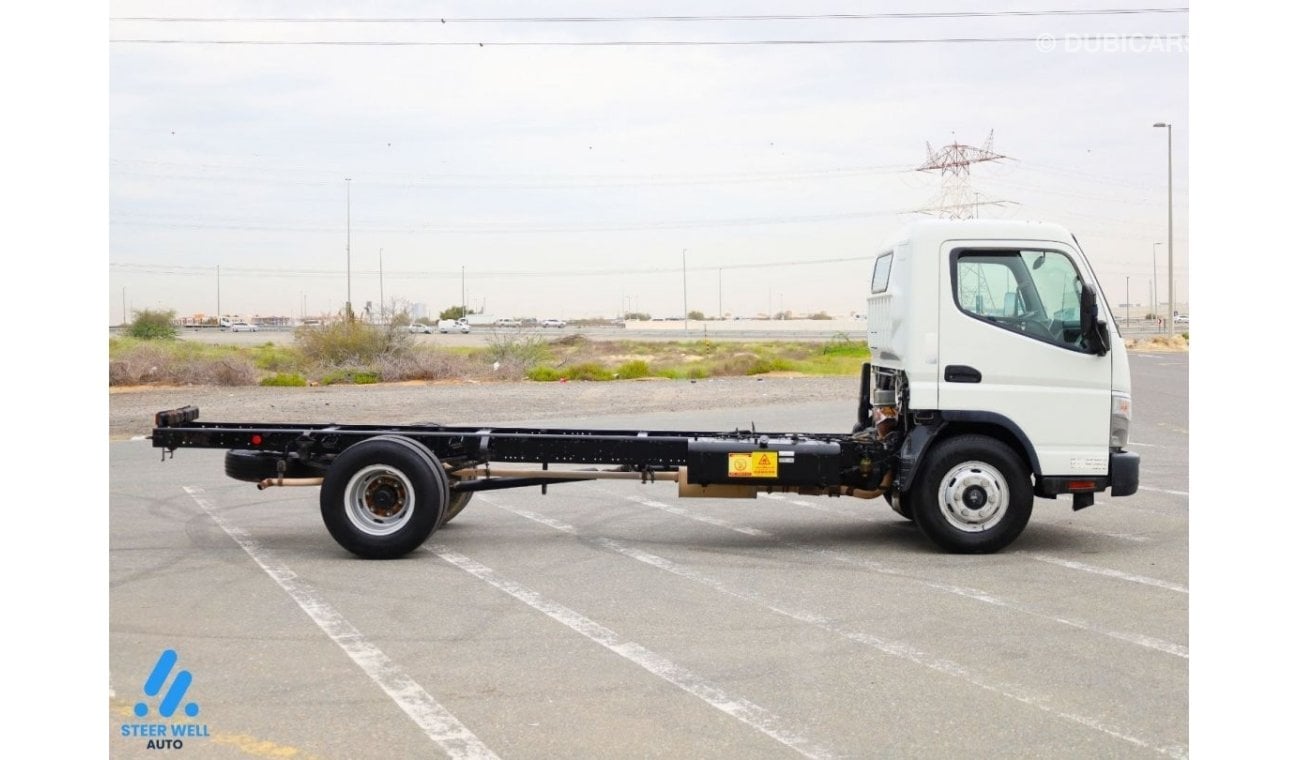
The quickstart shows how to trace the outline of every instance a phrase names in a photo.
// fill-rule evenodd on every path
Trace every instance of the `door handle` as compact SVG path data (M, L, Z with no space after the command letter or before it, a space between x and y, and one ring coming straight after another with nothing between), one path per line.
M982 374L976 369L972 367L964 365L947 365L944 370L944 379L946 382L963 383L979 383L982 379Z

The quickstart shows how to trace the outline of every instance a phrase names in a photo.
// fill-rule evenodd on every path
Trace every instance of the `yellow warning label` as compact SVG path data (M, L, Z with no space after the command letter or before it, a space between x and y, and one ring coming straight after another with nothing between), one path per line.
M728 466L728 476L735 478L751 477L774 478L778 476L778 458L775 451L761 451L749 453L729 453Z

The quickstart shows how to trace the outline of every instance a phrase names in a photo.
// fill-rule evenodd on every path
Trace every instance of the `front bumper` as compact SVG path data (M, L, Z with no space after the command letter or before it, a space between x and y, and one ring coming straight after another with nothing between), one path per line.
M1139 455L1134 452L1112 451L1109 456L1110 487L1111 495L1115 497L1133 495L1139 490Z

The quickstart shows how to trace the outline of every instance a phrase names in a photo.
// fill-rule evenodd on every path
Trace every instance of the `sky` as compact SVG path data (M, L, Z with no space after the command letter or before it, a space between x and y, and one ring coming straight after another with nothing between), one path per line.
M1007 156L972 166L969 181L982 217L1059 221L1078 235L1112 304L1150 305L1153 279L1161 302L1168 301L1168 171L1172 164L1174 278L1177 302L1188 304L1188 12L885 18L844 18L844 14L1160 8L1151 2L870 3L786 2L329 2L113 2L109 7L107 320L114 325L141 309L173 309L180 315L317 316L353 307L441 309L461 303L496 316L582 318L626 312L754 316L774 311L847 315L864 310L870 260L896 231L942 200L939 174L920 171L931 149L958 142ZM997 42L881 42L974 38ZM816 44L698 44L803 41ZM784 14L798 19L739 19ZM695 44L626 45L633 41Z

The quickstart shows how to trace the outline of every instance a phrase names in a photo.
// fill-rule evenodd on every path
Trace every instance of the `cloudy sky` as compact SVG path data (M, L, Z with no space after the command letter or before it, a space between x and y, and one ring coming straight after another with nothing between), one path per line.
M1076 233L1102 277L1110 302L1149 304L1154 255L1161 301L1166 300L1167 133L1153 122L1173 122L1174 287L1181 302L1187 294L1188 13L1080 14L1098 8L1185 8L1186 4L1053 2L694 2L115 2L110 5L108 321L147 307L210 314L230 314L298 316L337 312L348 298L360 309L382 298L440 309L461 301L498 316L609 316L627 308L667 317L683 309L683 257L688 306L708 314L756 315L779 309L846 314L863 308L871 256L892 233L940 200L940 177L921 171L928 145L985 144L1008 158L971 168L982 217L1058 220Z

